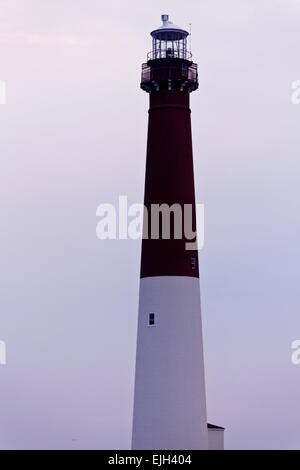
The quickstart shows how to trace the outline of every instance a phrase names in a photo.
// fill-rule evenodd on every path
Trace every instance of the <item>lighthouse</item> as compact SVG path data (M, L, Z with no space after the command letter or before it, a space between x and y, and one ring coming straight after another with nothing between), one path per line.
M188 32L172 23L167 15L162 15L162 25L152 32L152 49L142 67L141 88L149 94L149 112L144 203L145 209L141 261L138 321L132 439L132 449L199 449L222 448L223 428L207 424L199 274L196 228L196 211L194 181L191 124L190 93L198 89L198 71L187 45ZM192 230L186 230L186 220L190 223Z

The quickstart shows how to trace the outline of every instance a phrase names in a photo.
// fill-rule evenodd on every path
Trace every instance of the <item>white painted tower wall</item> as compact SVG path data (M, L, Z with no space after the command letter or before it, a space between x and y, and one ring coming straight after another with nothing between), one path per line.
M137 346L132 449L208 449L208 438L206 408L201 317L199 279L185 276L160 276L143 278L140 282L140 293ZM149 326L149 313L155 313L155 326Z

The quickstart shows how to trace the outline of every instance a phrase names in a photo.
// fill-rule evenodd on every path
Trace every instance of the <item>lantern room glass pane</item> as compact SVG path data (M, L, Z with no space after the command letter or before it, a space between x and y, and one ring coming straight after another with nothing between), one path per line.
M153 46L152 55L153 59L168 58L176 58L187 59L186 48L186 38L173 40L169 39L166 37L162 39L153 38Z

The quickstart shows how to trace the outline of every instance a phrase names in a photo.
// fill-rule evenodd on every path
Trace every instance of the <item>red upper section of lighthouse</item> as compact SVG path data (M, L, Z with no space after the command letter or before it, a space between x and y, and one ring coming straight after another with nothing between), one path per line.
M197 65L187 59L186 39L189 33L169 22L167 15L163 15L163 25L158 29L152 32L153 42L152 59L143 65L141 87L150 94L145 191L145 198L144 202L150 215L153 204L172 206L176 204L180 206L184 215L185 205L189 205L192 209L191 231L196 231L196 218L191 127L190 110L189 104L190 92L198 87ZM142 246L141 277L158 276L182 276L199 277L197 250L186 250L186 244L191 241L185 237L185 231L182 225L182 235L180 239L176 238L173 231L169 239L164 238L161 230L158 238L143 239ZM150 216L147 224L150 232L153 221Z

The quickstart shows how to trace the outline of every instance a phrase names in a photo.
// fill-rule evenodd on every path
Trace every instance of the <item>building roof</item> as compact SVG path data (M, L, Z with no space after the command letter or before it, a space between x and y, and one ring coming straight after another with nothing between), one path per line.
M178 40L183 39L189 35L189 33L178 26L169 21L169 16L167 15L162 15L162 19L163 23L160 27L155 30L151 32L151 36L157 39L162 40Z
M208 423L207 425L208 429L214 429L225 430L225 428L220 426L215 425Z

